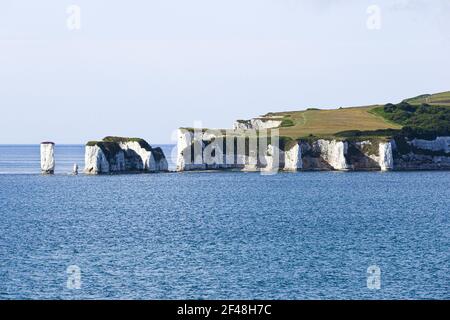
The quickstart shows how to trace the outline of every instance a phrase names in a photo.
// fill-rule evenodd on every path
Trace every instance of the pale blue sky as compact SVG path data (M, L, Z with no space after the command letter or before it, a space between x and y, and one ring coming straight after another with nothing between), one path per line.
M145 138L151 143L171 143L171 132L179 126L192 126L194 121L201 121L205 127L231 127L234 119L247 118L268 112L316 107L326 108L398 101L403 98L419 94L450 90L450 0L393 0L389 1L335 0L131 0L124 1L99 0L0 0L0 143L37 143L43 140L52 140L58 143L81 143L108 135L136 136ZM81 7L81 31L70 31L66 26L66 7L72 3ZM368 6L373 4L381 8L381 30L369 30L366 26Z

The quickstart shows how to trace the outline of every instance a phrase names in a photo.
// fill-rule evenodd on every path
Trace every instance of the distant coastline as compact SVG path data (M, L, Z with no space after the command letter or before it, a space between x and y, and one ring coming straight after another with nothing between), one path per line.
M407 99L395 104L376 105L322 110L315 108L308 108L302 111L272 112L247 120L236 120L232 129L182 128L178 129L178 146L177 171L210 170L234 170L271 172L284 171L334 170L341 171L438 170L450 170L450 91L434 94L427 94Z
M55 172L66 172L69 166L83 168L84 173L93 174L125 173L132 172L206 171L229 170L270 172L289 171L379 171L402 170L450 170L450 91L434 94L427 94L407 99L395 104L376 105L322 110L313 107L302 111L271 112L248 120L236 120L231 129L179 128L177 132L177 145L165 144L152 146L141 138L116 137L110 136L98 141L91 141L84 144L62 144L46 142L41 143L41 173L53 173L55 166L54 157L61 157L56 167L63 166ZM0 157L0 172L34 172L37 150L35 155L8 154ZM36 144L0 144L0 148L36 148ZM77 149L72 159L65 153L54 155L53 147L59 150ZM30 166L22 164L29 159ZM14 170L15 162L18 170Z

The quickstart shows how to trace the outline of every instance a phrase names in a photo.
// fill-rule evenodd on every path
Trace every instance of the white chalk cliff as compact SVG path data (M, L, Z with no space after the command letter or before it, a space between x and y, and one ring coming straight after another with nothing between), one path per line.
M346 155L348 146L347 142L342 141L318 139L317 144L318 148L319 147L321 154L324 160L332 167L336 170L347 170L348 168L345 155Z
M276 146L269 144L267 147L266 151L264 153L261 169L261 171L268 172L276 172L280 170L279 169L284 167L284 152L282 151Z
M244 165L242 169L242 171L248 172L252 172L259 171L258 161L258 157L256 151L252 150L248 155L243 158L245 158Z
M411 145L417 148L425 150L436 151L441 151L446 153L450 153L450 137L446 136L439 136L434 139L435 140L414 139L411 141Z
M246 145L244 153L239 147L223 150L215 146L214 134L199 131L195 138L193 131L188 129L179 129L178 134L178 144L177 171L204 170L220 170L227 169L247 171L273 171L282 170L286 171L331 170L343 171L352 170L380 170L384 171L395 170L433 170L450 169L450 137L438 137L432 140L409 139L404 137L399 150L396 143L398 137L385 142L376 137L363 140L309 139L292 142L280 149L274 145L261 145L260 142ZM249 131L238 133L234 132L236 136L245 136ZM215 157L210 157L215 151Z
M166 159L160 148L144 147L137 141L128 141L126 142L119 142L119 146L125 154L126 164L127 169L132 170L139 170L152 172L163 171L168 171L168 164ZM128 159L129 163L126 163Z
M104 153L100 147L96 145L92 146L85 146L85 167L84 172L88 174L93 174L110 173L110 167L109 162ZM123 165L124 168L124 162Z
M53 174L55 169L54 148L54 143L50 142L44 142L40 144L40 154L41 172L44 174Z
M163 152L160 148L153 148L149 145L144 140L140 139L114 138L108 137L103 141L88 143L85 150L85 167L84 172L88 174L101 174L127 172L156 172L168 170L168 163Z
M213 146L211 134L199 132L194 138L194 131L187 129L179 129L177 135L177 171L206 170L229 169L248 171L258 171L271 172L280 170L291 171L297 171L303 169L302 149L299 142L294 143L288 150L282 150L276 145L269 144L268 146L254 144L248 147L246 152L238 152L234 149L230 155L228 150L220 150L218 161L210 161L211 150L219 151ZM332 140L330 141L321 139L313 143L309 148L316 150L320 158L317 162L317 169L326 170L347 170L348 166L346 162L347 142ZM325 166L318 166L321 161L328 164Z
M206 166L203 162L203 152L204 146L202 138L198 139L194 139L194 133L189 130L185 129L177 129L177 158L176 171L206 170Z
M299 143L295 143L293 146L284 152L285 158L285 163L284 170L289 171L296 171L302 169L303 165L301 149Z
M393 143L389 141L390 142L384 142L379 144L379 164L382 171L386 171L394 169L393 147Z
M236 130L257 130L270 129L279 127L282 123L282 119L272 118L253 118L255 119L245 120L237 120L233 125L233 129Z
M257 139L251 138L246 152L244 139L241 138L239 142L233 140L227 141L221 135L219 131L214 135L214 130L203 132L193 132L192 130L182 128L177 131L177 171L208 170L221 170L226 169L248 171L274 171L284 167L284 152L274 145L260 146L257 145Z
M72 174L74 175L78 175L78 169L79 169L77 164L75 163L73 166Z

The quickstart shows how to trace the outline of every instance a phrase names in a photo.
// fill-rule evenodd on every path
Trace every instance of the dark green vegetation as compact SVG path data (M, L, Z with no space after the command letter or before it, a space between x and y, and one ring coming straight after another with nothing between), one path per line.
M290 127L295 125L295 122L289 117L291 116L287 116L283 118L281 123L280 127Z
M122 149L120 147L118 143L114 142L94 141L90 141L85 145L90 146L98 146L103 152L107 158L109 160L113 159Z
M141 147L148 151L153 151L156 159L159 160L165 156L160 148L152 148L144 139L138 138L118 137L112 136L108 136L99 141L91 141L87 142L86 146L98 146L103 152L108 159L113 159L121 150L119 143L135 142L139 143L140 147Z
M417 105L413 105L406 102L402 102L398 104L386 104L386 106L374 108L372 112L379 115L388 120L402 125L401 133L406 136L411 137L434 138L439 135L450 135L450 107L444 106L424 104Z
M135 142L139 143L140 146L148 151L151 151L152 149L150 145L143 139L139 138L117 137L113 136L107 136L101 141L106 142L114 142L118 143Z
M444 92L435 94L426 94L404 100L404 102L415 105L416 104L424 104L439 105L443 105L450 106L450 91L446 91L448 92Z

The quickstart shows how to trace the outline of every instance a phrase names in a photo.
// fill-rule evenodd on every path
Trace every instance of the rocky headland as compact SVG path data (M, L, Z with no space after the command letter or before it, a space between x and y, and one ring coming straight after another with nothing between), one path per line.
M233 125L233 130L218 129L214 130L185 128L179 128L177 136L177 171L208 170L274 171L302 171L325 170L348 171L431 170L450 170L450 92L433 95L425 95L405 100L398 104L391 104L329 110L309 109L302 111L272 113L249 120L237 120ZM271 136L269 139L262 139L262 131Z

